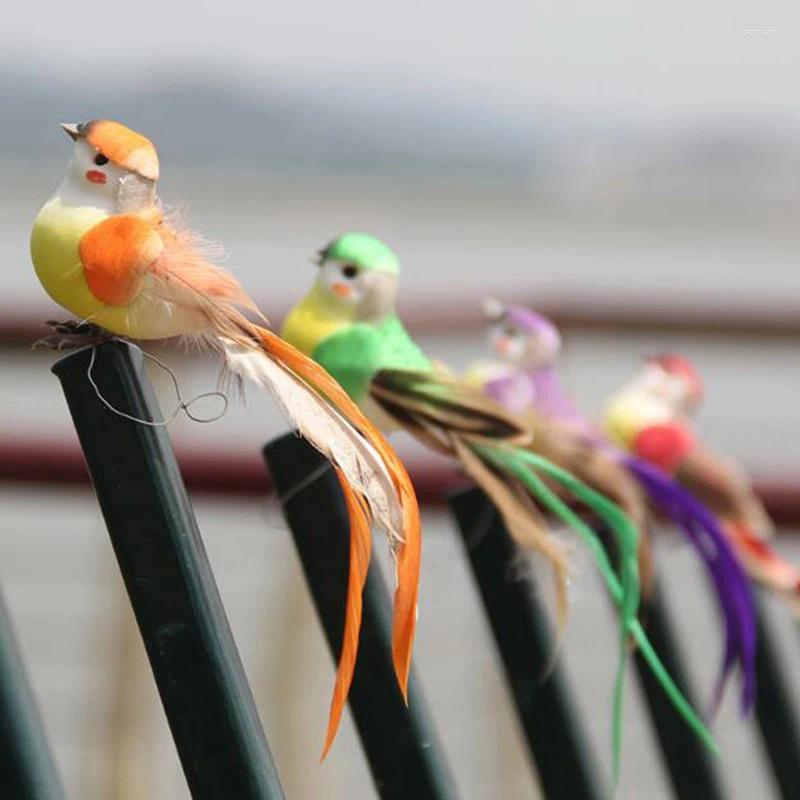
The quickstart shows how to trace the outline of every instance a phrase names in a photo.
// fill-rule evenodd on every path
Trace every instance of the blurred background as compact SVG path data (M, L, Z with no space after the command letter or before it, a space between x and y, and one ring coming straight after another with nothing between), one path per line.
M30 266L26 239L37 210L60 180L70 148L57 123L114 117L150 136L161 150L161 197L227 251L226 261L276 324L311 283L313 253L339 232L358 228L386 239L403 261L399 309L430 352L460 370L485 353L479 301L487 294L531 305L554 315L566 332L565 377L584 411L594 416L646 353L675 348L694 359L706 380L707 398L699 425L709 443L745 463L782 517L777 548L800 558L796 486L800 490L798 391L800 204L800 8L784 1L562 4L523 0L382 4L360 0L178 5L144 0L120 9L89 0L78 5L47 1L7 8L0 32L0 347L3 363L0 439L0 576L62 774L73 798L182 798L188 796L59 388L48 370L54 355L30 350L46 319L66 316L43 295ZM178 418L171 428L227 609L289 798L373 798L374 792L349 718L327 762L317 765L334 672L274 498L268 498L258 446L286 428L269 401L253 394L218 423L203 426ZM433 504L425 512L426 541L417 663L463 798L537 797L491 644L451 521ZM590 564L579 569L565 654L603 764L610 764L608 735L615 635L611 615ZM667 588L705 698L720 654L718 628L696 565L674 536L657 541ZM773 796L750 726L739 721L732 692L718 722L730 798ZM630 688L621 799L669 796L635 687ZM178 372L186 396L215 387L218 364L169 346L155 349ZM399 440L420 483L445 474L433 457ZM781 609L770 609L787 658L797 658L796 634ZM176 404L165 376L154 378L165 412Z

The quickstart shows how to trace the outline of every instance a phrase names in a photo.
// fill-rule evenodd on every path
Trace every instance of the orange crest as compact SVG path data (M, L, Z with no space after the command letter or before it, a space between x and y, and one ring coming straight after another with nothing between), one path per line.
M94 147L112 162L149 180L156 181L159 175L159 166L156 148L149 139L116 121L110 120L94 120L78 126L79 133Z

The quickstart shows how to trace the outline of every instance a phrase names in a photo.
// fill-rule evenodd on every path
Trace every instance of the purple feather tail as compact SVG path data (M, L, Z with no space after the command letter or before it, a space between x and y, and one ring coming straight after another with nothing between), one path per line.
M619 459L645 490L655 506L682 530L703 561L714 583L725 626L725 650L715 689L711 713L716 711L726 683L737 661L741 664L742 676L741 708L744 715L753 707L756 688L755 663L756 631L756 611L749 581L735 553L715 516L702 503L659 468L640 458L626 454L619 454Z

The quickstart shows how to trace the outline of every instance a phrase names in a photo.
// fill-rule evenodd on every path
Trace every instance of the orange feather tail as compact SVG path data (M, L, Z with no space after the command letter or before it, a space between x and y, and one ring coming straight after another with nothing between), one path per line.
M345 620L341 650L331 705L327 732L321 760L325 758L335 738L353 678L358 649L362 614L362 594L367 575L371 551L371 527L365 500L354 491L341 471L335 469L342 489L350 521L349 565Z
M349 396L325 369L268 329L255 327L266 351L285 364L296 374L323 394L336 408L369 442L382 458L390 474L402 508L402 526L403 540L397 551L397 588L395 593L392 648L395 671L404 698L407 702L408 682L416 623L421 554L421 537L419 509L415 492L407 471L394 450L379 430L363 413Z
M395 671L404 700L408 703L408 684L417 619L417 609L421 556L421 541L419 512L413 487L409 485L408 490L412 497L403 502L405 539L398 551L396 568L397 584L394 601L393 631L392 652ZM407 510L410 516L404 515Z

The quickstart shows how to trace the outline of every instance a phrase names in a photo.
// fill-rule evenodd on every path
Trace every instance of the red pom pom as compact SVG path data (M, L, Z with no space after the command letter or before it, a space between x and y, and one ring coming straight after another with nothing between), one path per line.
M694 436L686 427L676 423L649 426L642 430L635 438L633 444L634 454L660 467L670 474L674 472L695 444Z

